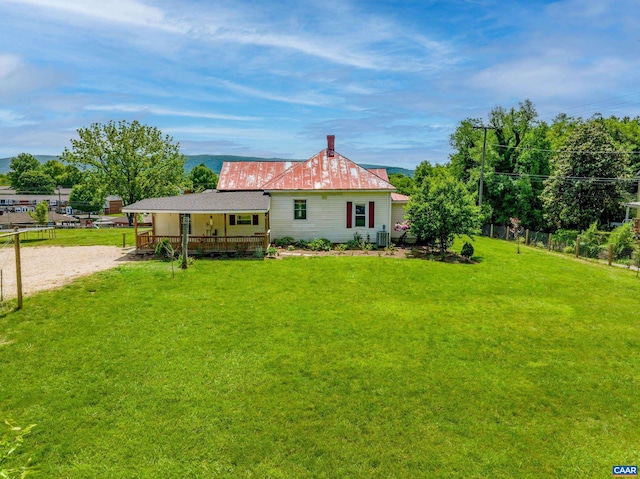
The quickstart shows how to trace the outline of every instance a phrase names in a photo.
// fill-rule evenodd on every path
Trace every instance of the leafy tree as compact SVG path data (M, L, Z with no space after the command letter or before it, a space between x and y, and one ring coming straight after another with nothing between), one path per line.
M97 184L89 182L76 184L72 189L69 198L69 204L72 208L89 213L89 218L92 212L100 212L104 206L106 198L106 194L103 188L100 188Z
M31 171L39 170L41 165L39 161L32 155L26 153L22 153L11 159L10 167L11 170L8 175L12 188L17 190L21 189L20 177L23 173Z
M620 204L626 197L625 185L619 181L601 180L606 179L627 177L628 153L620 152L611 135L602 122L597 120L582 123L574 128L559 151L552 159L552 176L546 181L542 197L545 210L545 215L550 224L558 228L586 229L595 220L602 224L608 224L620 214Z
M49 160L40 166L42 171L52 177L56 185L61 187L70 188L83 180L82 172L76 167L72 165L66 165L57 160Z
M396 187L399 193L410 196L413 192L414 184L413 178L403 174L397 173L393 173L389 175L389 181L392 185Z
M49 160L40 166L42 171L52 177L57 184L59 184L58 179L64 174L65 168L64 164L58 160Z
M20 175L16 189L16 193L31 194L44 194L49 195L54 193L56 184L51 177L39 169L24 172Z
M3 186L10 186L10 181L8 175L9 174L4 174L0 173L0 185Z
M420 186L409 202L406 215L410 222L411 232L417 236L419 241L437 245L441 252L445 252L452 243L455 236L467 235L471 237L478 232L480 224L480 209L475 204L473 195L469 194L463 183L449 175L438 175L425 178Z
M201 164L194 167L187 176L187 180L196 191L200 192L209 189L214 189L217 187L218 179L218 175L205 165L201 163Z
M36 207L34 212L29 212L30 216L37 221L37 224L42 225L48 224L49 219L48 215L49 211L49 204L45 201L41 201Z
M169 136L163 136L159 129L141 124L136 121L131 123L124 121L116 123L112 121L106 124L94 124L87 128L78 129L79 139L71 139L72 146L71 150L65 148L62 157L64 161L86 171L96 183L104 185L106 193L120 196L125 206L145 198L156 197L177 194L183 182L185 157L179 152L179 145ZM129 222L132 223L133 217L129 214Z

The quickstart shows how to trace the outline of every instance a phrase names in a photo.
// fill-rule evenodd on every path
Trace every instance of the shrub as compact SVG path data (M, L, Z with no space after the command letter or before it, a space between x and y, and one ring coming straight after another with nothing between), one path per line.
M312 241L308 243L308 248L314 251L330 251L332 245L331 241L325 238L317 238L312 240Z
M157 244L155 249L155 253L154 253L157 258L167 259L171 259L175 257L175 252L168 238L164 238Z
M278 248L274 247L275 246L270 246L267 250L267 255L270 257L276 257L279 253Z
M362 241L360 245L360 247L365 254L366 254L373 249L373 245L369 242Z
M289 236L285 236L283 237L275 240L275 244L276 246L287 247L296 243L295 239L293 237Z
M474 252L474 248L469 242L465 242L461 250L461 254L463 257L470 258L473 256Z
M629 222L615 229L609 236L609 241L613 246L613 250L614 258L618 259L625 258L631 258L634 248L635 241L634 234L631 228L631 223Z
M307 249L308 247L309 242L305 240L298 240L295 244L295 246L301 249Z
M580 256L592 258L597 258L601 250L601 245L602 237L597 230L598 222L596 221L591 224L589 228L582 233L580 237L580 247L579 252Z
M555 244L563 248L567 246L571 246L575 245L575 242L578 235L578 230L573 230L559 229L552 235L552 239Z
M253 254L254 257L257 258L264 258L265 254L263 249L261 246L257 246Z
M293 245L289 245L287 248L288 251L292 251L295 250L295 246Z
M348 246L347 244L343 243L339 244L334 245L334 249L340 253L342 253L347 250Z

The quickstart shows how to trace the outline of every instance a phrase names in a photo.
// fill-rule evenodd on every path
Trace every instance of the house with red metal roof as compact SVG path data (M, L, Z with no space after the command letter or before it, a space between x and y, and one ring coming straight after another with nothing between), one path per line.
M299 240L326 238L335 243L344 243L356 237L383 245L387 245L393 232L394 218L402 222L407 197L395 194L396 188L390 183L385 169L365 169L334 150L335 137L330 134L327 138L327 147L305 161L225 162L222 167L216 192L176 197L148 199L123 208L123 212L150 213L154 216L154 226L138 246L153 246L158 238L170 236L171 241L179 245L184 216L189 215L189 227L190 241L202 243L201 248L207 251L228 251L230 247L246 246L250 249L286 236ZM255 237L260 237L262 243L256 242ZM203 195L208 195L205 202Z
M270 223L270 234L273 239L288 236L298 239L326 238L336 243L348 241L358 235L364 240L377 241L378 233L388 235L391 230L392 202L391 195L397 190L388 180L386 169L367 170L334 150L335 136L328 135L327 147L304 162L224 162L217 187L219 191L245 191L256 190L263 191L271 196Z

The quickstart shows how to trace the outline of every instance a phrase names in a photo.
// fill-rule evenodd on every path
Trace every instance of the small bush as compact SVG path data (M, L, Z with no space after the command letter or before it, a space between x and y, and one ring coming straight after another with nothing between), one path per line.
M366 254L373 249L373 245L369 242L362 241L360 244L360 249Z
M341 253L345 252L348 248L347 244L343 243L339 244L334 245L334 249L340 253Z
M295 239L293 237L289 236L285 236L283 237L275 240L275 245L278 246L283 247L287 247L296 243Z
M267 256L272 257L276 257L279 253L278 248L274 247L275 246L270 246L267 250Z
M308 248L314 251L330 251L332 246L331 241L325 238L317 238L312 240L312 241L308 243Z
M598 225L597 221L591 224L592 225L580 235L580 242L579 255L584 257L593 258L597 258L602 248L601 247L602 235L600 235L597 229Z
M627 258L631 258L634 248L635 241L634 234L631 228L631 223L629 222L615 229L609 236L609 241L613 246L613 250L614 258L618 259Z
M579 233L577 230L558 229L552 236L553 242L557 245L564 247L567 246L571 246L575 245L576 240Z
M253 257L258 258L264 258L265 254L263 249L261 246L257 246L253 254Z
M307 249L308 247L309 242L305 240L298 240L295 244L296 247L300 249Z
M157 258L167 259L171 259L175 257L175 252L168 238L164 238L157 244L155 249L155 253L154 253Z
M470 258L473 256L474 252L474 247L469 242L465 242L461 250L461 254L463 257Z
M569 246L565 246L562 251L565 253L570 254L576 253L575 252L575 246L573 246L567 245Z
M289 245L287 248L288 251L293 251L295 250L295 246L293 245Z

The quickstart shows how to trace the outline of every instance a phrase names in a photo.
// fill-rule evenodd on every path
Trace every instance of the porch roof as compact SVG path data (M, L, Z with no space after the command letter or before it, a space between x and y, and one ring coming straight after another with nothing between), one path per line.
M186 195L145 199L122 208L123 213L201 213L205 214L216 213L236 213L240 212L257 213L270 211L270 196L260 191L245 191L223 192L214 191L214 192L190 194Z

